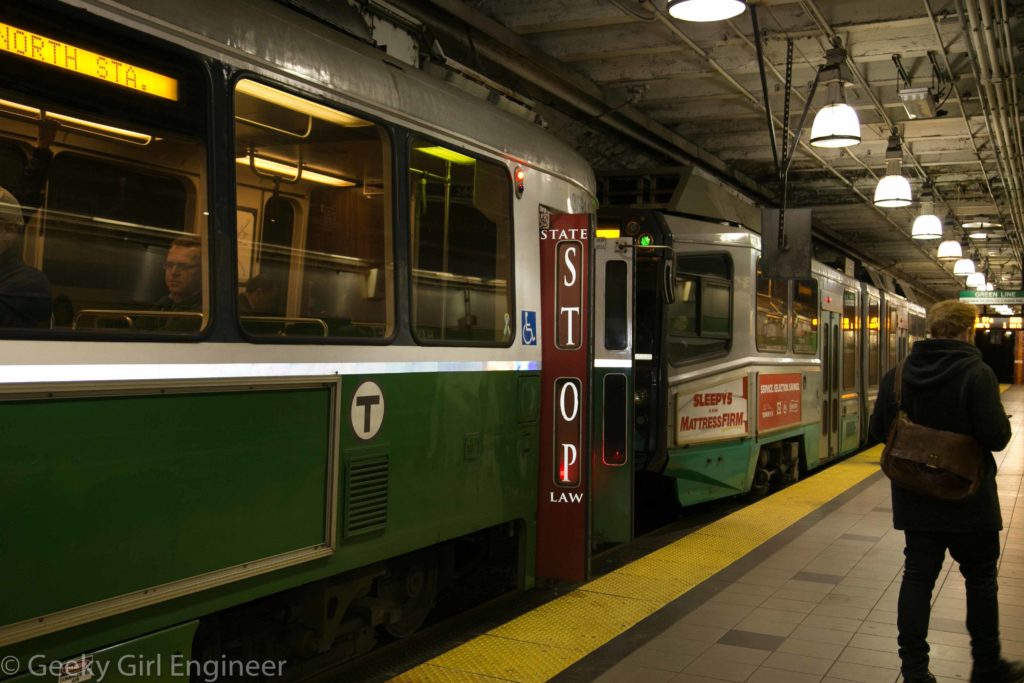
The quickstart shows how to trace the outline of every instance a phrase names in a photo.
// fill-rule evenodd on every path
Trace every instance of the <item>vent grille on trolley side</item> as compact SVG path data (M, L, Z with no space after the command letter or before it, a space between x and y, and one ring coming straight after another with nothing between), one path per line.
M389 455L350 461L346 468L344 487L345 516L344 521L344 536L348 538L381 530L387 526L389 487Z

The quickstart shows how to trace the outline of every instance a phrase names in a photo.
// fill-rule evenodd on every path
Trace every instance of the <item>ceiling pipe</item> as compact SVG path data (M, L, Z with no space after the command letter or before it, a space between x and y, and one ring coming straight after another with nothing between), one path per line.
M1000 64L995 51L995 42L991 22L991 8L987 0L960 0L961 23L965 12L969 26L964 26L970 37L969 46L973 48L974 57L972 65L979 88L979 94L986 120L991 119L991 129L995 134L994 140L997 159L1001 161L1004 184L1014 209L1014 226L1019 240L1024 222L1024 189L1021 185L1020 159L1014 152L1015 145L1010 135L1011 127L1007 120L1006 97L1002 87L994 87L993 78L1002 79ZM1018 241L1011 240L1011 244L1018 262L1022 261Z
M958 3L957 9L963 31L970 36L967 41L970 57L969 61L975 81L978 85L978 97L987 132L992 145L997 167L1000 177L1004 178L1004 193L1018 234L1023 224L1020 219L1024 216L1020 202L1020 198L1013 190L1010 184L1012 173L1004 156L1004 151L998 143L992 112L982 85L982 78L978 70L978 61L973 34L968 24L963 3ZM1019 256L1019 248L1011 242L1016 256Z
M1003 28L1003 35L1002 52L1007 63L1006 66L1011 78L1006 83L1006 87L1011 96L1011 112L1019 112L1019 98L1017 86L1018 75L1015 62L1013 58L1014 44L1011 40L1009 29L1009 17L1006 0L1000 0L999 8L1000 12L999 20ZM1019 157L1024 158L1024 135L1021 128L1020 116L1013 116L1012 120L1015 126L1018 147L1017 152Z
M951 86L955 95L971 145L973 151L985 182L986 189L993 204L997 209L1001 222L1006 223L1002 205L996 199L989 177L989 172L982 157L956 80L951 80ZM930 0L923 0L935 37L938 50L942 58L947 74L953 74L949 60L947 48L943 42L939 29L937 20L930 6ZM999 172L998 165L995 172ZM985 123L987 128L988 123L986 119Z

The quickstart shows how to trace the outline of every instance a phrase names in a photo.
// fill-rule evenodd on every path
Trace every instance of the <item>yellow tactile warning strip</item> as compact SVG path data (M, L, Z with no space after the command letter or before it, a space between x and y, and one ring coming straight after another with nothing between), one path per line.
M670 545L589 583L390 680L399 683L469 683L502 681L520 683L540 683L551 678L736 561L777 534L878 471L879 445L707 526Z

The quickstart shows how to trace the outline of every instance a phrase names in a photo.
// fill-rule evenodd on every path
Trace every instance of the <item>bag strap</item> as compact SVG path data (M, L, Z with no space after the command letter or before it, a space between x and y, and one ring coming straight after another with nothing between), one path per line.
M902 411L902 378L903 370L906 359L903 359L898 365L895 372L894 385L894 392L898 411Z

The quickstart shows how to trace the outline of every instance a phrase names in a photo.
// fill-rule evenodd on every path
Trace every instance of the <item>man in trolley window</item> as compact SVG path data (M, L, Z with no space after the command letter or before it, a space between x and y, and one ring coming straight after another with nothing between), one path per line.
M200 329L202 321L202 249L198 239L190 236L176 238L169 247L164 266L164 278L168 293L155 303L155 309L169 313L159 328L166 331L183 332L194 332Z
M52 302L49 281L43 273L23 262L20 255L21 238L24 231L24 216L21 203L8 191L0 186L0 328L49 328L51 323Z

